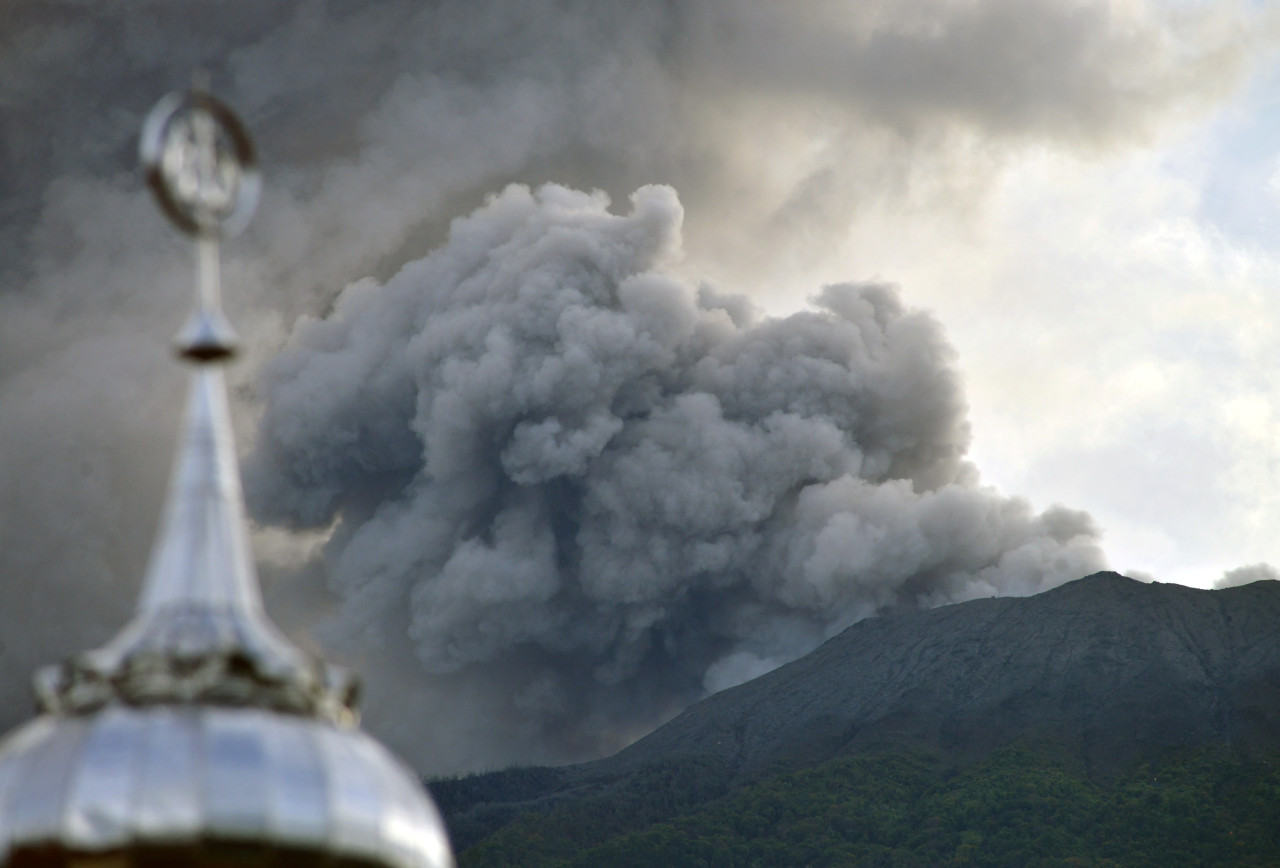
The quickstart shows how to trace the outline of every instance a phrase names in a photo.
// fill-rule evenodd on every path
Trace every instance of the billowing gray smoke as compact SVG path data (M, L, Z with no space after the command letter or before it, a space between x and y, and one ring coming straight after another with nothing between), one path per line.
M324 525L314 536L270 528L256 537L269 607L301 642L339 606L328 650L341 649L369 677L369 726L431 772L603 750L704 690L755 672L877 605L1033 588L1080 521L1055 512L1040 518L965 481L959 399L936 328L881 289L827 291L819 311L779 322L753 320L746 303L691 292L673 279L674 207L652 192L627 219L555 192L536 205L512 192L461 227L438 255L390 275L443 243L448 220L510 183L561 182L622 195L646 183L672 184L688 204L686 272L789 311L809 265L824 274L865 274L834 253L886 213L960 226L1027 148L1080 154L1131 146L1214 104L1267 55L1252 4L1169 4L1159 0L446 0L0 0L0 729L28 714L30 669L104 640L127 617L156 524L183 382L164 349L188 306L190 253L157 216L136 175L136 132L146 110L200 67L256 134L266 182L261 211L247 233L225 247L226 302L248 351L229 371L242 443L249 446L263 388L271 401L254 464L260 515L288 525ZM348 289L334 318L301 329L260 388L259 366L284 344L298 315L321 315L341 288L369 274L388 285ZM327 515L337 523L323 558L301 561L297 550L328 532Z
M607 198L556 187L511 187L453 226L447 245L378 285L368 280L347 287L330 316L304 323L265 374L267 406L256 450L245 470L258 517L296 527L336 527L326 553L333 588L341 598L333 637L351 637L355 647L403 640L424 671L507 690L512 727L532 728L553 753L597 748L642 729L704 692L740 681L808 650L842 626L889 607L930 605L994 594L1027 594L1091 572L1104 563L1088 517L1058 507L1036 516L1025 503L981 487L963 457L968 435L961 392L940 327L926 315L905 309L893 288L879 284L829 286L815 298L816 311L760 320L745 299L693 288L664 271L680 253L682 208L670 187L642 187L625 215L610 214Z

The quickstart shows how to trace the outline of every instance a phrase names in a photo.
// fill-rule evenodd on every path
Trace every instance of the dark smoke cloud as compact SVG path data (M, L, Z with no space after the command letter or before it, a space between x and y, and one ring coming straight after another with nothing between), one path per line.
M302 324L262 377L267 403L256 451L247 464L252 504L261 519L307 528L336 526L326 552L333 588L342 600L329 635L360 646L402 641L426 672L493 686L513 699L502 715L537 732L544 749L572 753L643 728L706 690L729 685L796 656L856 619L896 606L928 606L980 596L1031 593L1101 568L1103 560L1088 516L1056 507L1041 515L980 485L963 457L968 438L963 399L940 328L928 315L904 309L894 288L879 284L831 286L814 299L818 309L781 319L756 318L746 300L691 288L665 270L680 252L682 209L670 187L642 187L625 215L610 214L604 195L513 186L452 227L448 244L379 285L365 280L345 289L330 316Z
M895 496L923 527L859 525L847 538L876 537L858 550L933 548L958 497L976 499L970 514L1013 512L974 528L1027 526L1027 539L1070 535L1071 520L1037 517L964 483L958 400L927 356L909 401L855 389L883 418L853 404L822 427L823 373L845 367L812 349L880 312L900 328L922 322L881 290L827 292L821 311L784 322L753 321L749 304L704 293L692 312L674 269L755 293L799 264L821 260L852 225L887 209L962 217L1010 155L1026 147L1107 148L1139 140L1226 92L1248 68L1261 33L1246 5L1222 4L1172 15L1159 3L985 0L554 2L519 0L221 0L214 2L7 0L0 2L0 704L0 727L25 716L30 668L105 639L131 607L158 511L183 381L163 349L185 312L190 254L156 216L135 175L136 132L146 110L200 66L255 130L268 183L261 212L248 233L224 251L228 306L248 349L232 373L243 443L250 444L265 387L258 375L301 316L324 316L341 288L367 275L388 286L367 295L387 298L397 272L444 242L449 220L511 182L555 181L622 197L646 183L674 185L687 207L688 263L653 267L669 275L615 311L617 322L653 327L597 373L631 385L584 382L578 413L515 420L497 459L440 431L431 461L490 468L492 478L453 478L432 466L433 495L403 489L426 477L414 403L426 390L397 368L427 370L411 347L369 345L365 387L387 402L383 411L347 424L348 454L300 429L315 466L281 440L261 444L260 461L276 453L278 504L259 501L263 515L308 527L341 507L329 555L349 655L368 657L373 724L428 768L465 768L534 754L549 742L539 728L575 701L619 732L653 710L627 715L621 686L595 705L542 675L563 664L569 686L614 676L640 710L669 706L784 656L835 625L821 610L853 614L905 593L888 580L884 601L821 579L839 557L825 516L886 514ZM548 576L585 575L583 564L545 566L546 552L581 551L618 596L614 644L596 649L567 624L563 640L582 654L549 648L511 665L510 691L444 671L456 665L498 668L482 639L533 646L548 626L519 627L500 605L456 604L438 617L457 646L432 649L424 596L411 608L409 552L450 550L420 537L460 532L445 521L377 553L375 532L413 523L395 512L434 499L442 516L476 513L448 575L458 577L525 545L513 583L535 598ZM736 513L683 515L654 500L621 506L601 475L634 473L664 455L673 499L708 454L747 463L791 443L817 464L791 473L814 493L793 503L795 537L814 549L779 546L761 511L784 509L787 476L754 478L741 492L705 491L709 502L738 504ZM259 534L269 602L300 633L327 617L322 531ZM672 576L702 564L681 617L624 596L648 578L608 562L653 540L709 538L713 527L729 529L710 543L648 554ZM760 555L753 574L809 578L751 592L776 608L746 606L746 584L714 585L753 544ZM643 680L667 645L662 623L690 630L669 640L690 662L661 684ZM795 395L759 390L747 371L773 357ZM921 561L912 599L944 589L943 567ZM272 378L269 432L283 438L283 386ZM863 487L842 491L840 462L857 456ZM533 523L520 491L544 497L544 525ZM370 564L369 590L349 587L360 557ZM683 425L724 441L674 442ZM340 329L360 291L345 292L342 315L323 328ZM547 618L566 610L561 590L543 602ZM583 618L582 635L601 636L603 615ZM557 396L528 394L530 408L560 406ZM393 638L413 634L411 666ZM441 413L463 423L484 405ZM689 383L659 382L661 372L686 372ZM484 515L479 502L504 504L504 517ZM464 640L465 625L483 621L488 631ZM974 550L1018 551L1009 539ZM360 646L360 629L388 646ZM444 722L424 741L423 720ZM643 424L624 409L649 407ZM458 704L449 717L431 702Z

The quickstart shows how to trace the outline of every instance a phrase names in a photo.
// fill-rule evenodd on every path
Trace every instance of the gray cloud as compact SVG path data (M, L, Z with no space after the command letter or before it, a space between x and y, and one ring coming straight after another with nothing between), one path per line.
M611 678L631 687L635 709L669 709L702 690L764 667L796 635L818 636L826 604L846 613L882 604L823 578L841 558L837 539L867 537L865 550L935 551L962 499L1000 526L1024 527L1028 539L1069 538L1083 528L1055 512L1042 515L983 493L964 478L962 413L940 339L886 289L828 290L817 311L785 322L752 320L747 303L700 290L695 301L676 272L711 275L727 287L760 292L798 263L822 261L835 238L879 208L963 215L995 176L1005 155L1027 146L1110 148L1139 139L1220 94L1240 77L1262 32L1246 9L1228 5L1168 16L1159 4L970 2L7 2L0 5L0 725L23 715L30 667L100 641L125 616L155 527L182 374L164 357L164 342L183 319L190 255L146 202L133 168L136 128L163 91L186 86L194 66L256 131L268 182L263 207L253 227L224 252L230 313L247 340L247 359L233 370L241 433L247 444L269 393L278 503L259 502L263 517L309 527L342 505L328 559L351 655L368 655L376 722L404 746L412 742L430 699L495 710L472 728L484 744L511 744L506 754L472 750L461 734L437 733L441 756L417 753L424 766L498 761L547 743L540 726L580 703L618 733L644 715L623 712L622 686L594 707L546 674L565 666L569 685ZM586 357L560 360L518 400L557 412L511 420L501 443L470 443L442 428L424 442L444 468L420 466L424 445L416 421L423 388L404 372L427 370L430 341L390 321L342 359L382 404L366 420L337 418L322 441L283 420L288 392L278 384L289 358L297 359L300 337L262 380L259 374L303 316L324 316L342 287L373 275L367 316L408 279L400 269L434 268L452 217L512 182L558 181L618 198L653 181L675 186L688 211L683 266L653 252L613 251L654 282L615 287L621 307L581 305L583 335L613 325L620 355L611 361L612 337ZM661 623L690 625L635 590L651 578L609 565L623 553L643 551L642 537L686 522L708 539L666 552L646 552L655 562L738 569L733 554L757 545L759 565L801 579L756 592L776 610L754 609L705 577L694 580L688 605L709 623L674 643L715 636L680 682L638 683L647 654L664 654ZM553 647L509 667L524 692L457 681L450 666L491 665L485 640L530 644L553 628L510 615L548 592L545 618L564 611L549 582L571 567L546 561L566 550L556 515L580 515L581 549L609 585L618 621L614 643L579 658ZM431 540L384 541L398 524L415 527L409 507L444 516L500 501L508 512L476 517L446 579L462 583L501 555L522 552L510 589L490 588L497 601L456 601L439 616L454 644L432 649L427 592L391 574ZM846 408L822 410L841 369L864 370L833 347L877 318L925 331L886 339L883 381L912 395L853 388ZM981 579L993 551L1021 551L976 526L970 558L948 568L920 559L909 597L948 599ZM323 622L330 601L300 578L321 570L303 555L280 555L267 569L269 598L313 613L295 625ZM739 491L718 491L714 460L760 462L778 449L810 457L780 476L753 479ZM663 466L672 505L657 499L623 507L603 476ZM769 546L760 515L786 500L787 480L808 480L791 519L806 546ZM823 533L836 517L895 512L911 519ZM481 431L489 406L444 407L440 416ZM705 515L681 494L703 478L708 502L735 505ZM343 315L303 329L310 336L347 321L360 290L342 293ZM431 473L433 493L410 496L402 487ZM445 456L488 477L449 477ZM449 523L419 525L415 537L457 533ZM767 368L777 376L776 391L752 389ZM650 229L674 244L675 230L662 216ZM412 637L413 662L387 636ZM352 587L362 561L371 572L368 589ZM437 368L473 377L464 358ZM366 624L370 646L354 648L357 625ZM679 441L681 429L704 431L706 441ZM658 372L684 371L685 384L658 379Z
M637 190L627 214L611 214L602 194L512 186L452 228L447 244L380 285L364 280L345 289L329 317L304 323L262 374L267 407L247 473L252 507L260 519L303 528L336 526L325 554L333 590L342 600L326 636L351 648L400 645L424 671L509 692L511 726L535 727L543 751L568 753L646 727L701 693L801 653L855 620L896 606L930 606L978 596L1031 593L1102 567L1095 529L1085 515L1059 508L1041 514L980 486L963 456L969 436L952 354L933 319L903 307L894 288L879 284L829 286L815 298L816 310L781 319L755 318L745 300L696 290L665 272L680 252L682 209L670 187Z
M1221 589L1243 585L1258 581L1275 581L1280 580L1280 571L1268 563L1258 563L1243 566L1228 570L1212 585L1216 589Z

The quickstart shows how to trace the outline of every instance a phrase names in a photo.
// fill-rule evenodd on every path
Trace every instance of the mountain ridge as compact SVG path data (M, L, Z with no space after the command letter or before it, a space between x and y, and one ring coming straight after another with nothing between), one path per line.
M480 777L471 797L462 782L434 784L450 819L489 828L528 809L599 793L622 792L654 768L698 769L705 791L715 793L774 772L817 765L836 756L900 748L928 751L963 765L1010 744L1036 742L1099 776L1174 747L1220 747L1245 756L1280 750L1280 643L1274 636L1280 621L1280 582L1265 581L1214 591L1138 581L1104 571L1027 598L988 598L926 610L893 613L860 621L805 656L756 679L712 695L613 756L575 766L541 770L535 785L525 769ZM523 782L511 790L503 782Z
M822 742L832 745L828 754L881 742L909 742L954 755L979 755L1016 737L1056 741L1090 765L1110 765L1168 745L1222 743L1248 750L1256 740L1272 748L1280 744L1280 643L1270 641L1272 625L1280 625L1280 583L1266 582L1212 591L1137 581L1104 571L1027 598L1000 597L867 619L855 624L807 655L749 682L708 697L617 754L582 766L603 771L677 754L717 755L747 773L787 757L795 743L808 741L813 748L795 761L817 761ZM1126 731L1117 735L1112 717L1128 717Z

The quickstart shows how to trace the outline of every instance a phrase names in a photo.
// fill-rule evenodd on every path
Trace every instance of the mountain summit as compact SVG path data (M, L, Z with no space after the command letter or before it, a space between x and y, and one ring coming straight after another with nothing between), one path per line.
M958 759L980 756L1015 739L1050 744L1094 767L1106 767L1171 746L1220 744L1243 750L1280 748L1280 583L1266 581L1215 592L1134 580L1104 571L1032 597L982 599L930 610L889 615L858 622L808 655L759 678L706 699L634 745L598 765L604 767L642 763L665 756L696 754L719 757L743 775L777 764L807 765L835 754L886 743L927 747Z
M613 757L560 769L516 770L434 785L455 834L473 841L521 813L588 796L623 797L656 769L695 769L701 799L776 771L817 765L834 757L887 748L919 749L962 764L1017 742L1045 747L1092 773L1106 774L1172 747L1221 747L1244 756L1280 750L1280 581L1210 591L1134 580L1104 571L1032 597L982 599L924 611L895 613L858 622L806 656L754 680L709 697Z

